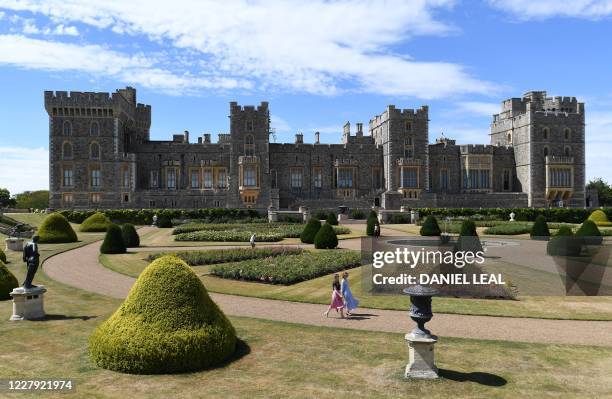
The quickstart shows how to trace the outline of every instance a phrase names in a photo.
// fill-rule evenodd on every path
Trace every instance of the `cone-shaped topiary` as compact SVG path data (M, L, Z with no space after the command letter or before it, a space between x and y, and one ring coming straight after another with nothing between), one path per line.
M157 227L162 228L169 228L173 227L172 222L170 218L166 216L160 216L157 221Z
M143 271L120 308L107 320L97 327L89 339L89 351L92 361L102 368L133 374L148 374L177 373L195 371L220 364L234 353L236 342L236 332L230 322L210 297L200 280L190 267L177 257L165 256L154 261Z
M139 247L140 243L140 239L138 234L133 224L123 224L121 227L123 242L127 248L135 247Z
M37 232L40 238L39 243L62 243L77 242L77 236L67 219L62 215L58 213L50 213L43 221Z
M426 218L420 230L420 236L441 236L441 231L438 224L437 219L432 215L426 216Z
M10 293L13 289L18 287L18 282L16 278L8 269L5 265L4 262L0 261L0 300L10 299Z
M594 222L590 220L586 220L580 227L576 232L576 236L581 238L583 244L588 245L601 245L603 241L603 238L600 231L597 226Z
M533 239L542 239L546 240L550 236L550 232L545 218L543 215L538 215L535 220L530 233L530 237Z
M338 225L338 222L336 214L334 212L330 212L327 216L326 221L327 224L334 225Z
M338 240L335 232L330 224L326 223L319 229L314 239L315 248L320 249L331 249L336 248L338 244Z
M0 262L3 263L7 263L7 259L6 255L2 249L0 247Z
M104 214L100 212L96 212L87 218L81 223L80 228L80 232L105 232L111 223L111 222Z
M120 227L115 224L111 224L108 228L103 242L100 248L100 252L104 254L118 254L126 252L126 246L123 240L122 231Z
M375 226L378 221L377 215L375 211L372 210L369 215L367 220L366 233L369 237L374 235Z
M310 244L314 244L314 239L316 235L321 227L321 221L315 218L311 218L306 225L300 236L301 242Z
M612 224L609 220L605 212L601 210L597 210L593 211L588 218L588 220L593 221L596 225L601 226L611 226Z
M460 235L455 246L455 250L464 251L469 251L474 252L483 251L482 245L480 241L476 230L476 226L474 222L470 220L465 220L461 226Z
M550 240L547 245L547 254L553 256L577 256L580 254L582 247L582 243L580 238L575 237L571 229L566 226L562 226Z

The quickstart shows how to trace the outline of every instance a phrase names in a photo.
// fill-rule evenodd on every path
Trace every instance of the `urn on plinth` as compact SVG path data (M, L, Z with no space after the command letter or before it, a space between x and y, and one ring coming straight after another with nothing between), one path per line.
M9 321L34 320L45 319L44 302L44 295L47 290L44 286L33 286L29 288L19 287L14 289L10 294L12 298L13 306L13 313Z
M418 285L414 285L403 290L404 294L410 295L411 305L409 313L411 319L418 324L410 333L405 334L405 339L408 345L409 353L409 362L405 370L405 378L425 378L429 379L438 378L438 370L435 365L434 356L434 346L438 338L425 328L425 323L429 322L433 316L431 306L433 296L438 294L438 290L432 287Z

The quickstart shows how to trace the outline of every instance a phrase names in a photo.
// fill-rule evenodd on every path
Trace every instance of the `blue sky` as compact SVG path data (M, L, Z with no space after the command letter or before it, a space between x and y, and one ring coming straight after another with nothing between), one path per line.
M0 184L13 192L47 188L48 119L43 107L43 90L112 91L130 84L138 89L138 101L153 105L152 139L166 139L186 129L196 136L205 132L216 133L228 131L228 101L250 104L269 101L278 142L293 140L294 133L303 131L306 141L312 141L314 131L321 131L322 142L338 142L343 122L366 122L389 104L404 108L430 107L430 141L443 133L461 143L487 143L490 118L504 98L518 97L528 90L547 90L550 95L576 96L587 105L587 178L600 177L612 182L610 159L612 120L612 1L580 0L567 3L549 0L479 1L440 0L390 1L211 1L177 0L170 2L136 0L93 2L71 0L23 1L0 0L0 86L5 94L0 107Z

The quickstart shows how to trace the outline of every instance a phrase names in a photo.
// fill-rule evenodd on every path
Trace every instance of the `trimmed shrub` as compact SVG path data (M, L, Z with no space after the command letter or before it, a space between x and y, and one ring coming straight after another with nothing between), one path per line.
M220 309L212 300L195 272L181 260L175 257L165 256L154 261L143 271L120 308L107 320L97 327L89 339L89 352L91 360L100 367L110 370L133 374L166 374L196 371L220 364L231 356L235 351L236 339L235 329Z
M3 261L0 261L0 300L10 299L10 293L13 289L18 287L18 282L16 278L5 265Z
M326 223L333 226L338 225L337 215L333 212L330 212L327 217L326 219Z
M438 224L437 220L434 216L430 215L426 217L426 218L420 230L420 236L441 236L441 231Z
M169 217L162 215L163 216L159 216L157 222L157 227L162 228L169 228L173 227L172 221Z
M411 220L409 215L399 214L392 214L390 218L390 222L393 224L405 224L410 223Z
M605 212L599 209L594 211L589 215L588 220L592 221L593 222L598 226L612 226L612 224L609 220Z
M580 254L582 247L582 243L580 238L575 237L572 231L569 227L563 226L558 231L550 240L547 245L547 254L553 256L577 256Z
M314 239L316 235L321 227L321 222L317 219L311 218L306 225L300 236L301 242L310 244L314 244Z
M586 220L575 233L576 237L580 237L582 239L582 243L586 245L601 245L603 241L603 238L600 231L594 221Z
M482 245L479 238L476 230L476 226L474 222L470 220L467 220L462 223L459 237L455 246L455 250L462 251L469 251L474 252L483 251Z
M279 247L255 248L246 247L242 248L218 249L195 251L183 251L171 253L162 253L152 254L148 256L148 260L152 261L161 257L169 255L178 257L191 266L197 266L233 262L237 262L250 259L256 259L273 257L285 255L295 255L302 254L303 250L298 247L293 247L281 246Z
M197 231L195 232L179 234L175 236L175 241L203 241L226 242L249 242L251 236L255 233L257 242L277 242L283 240L283 235L276 233L263 233L247 231Z
M369 237L374 235L375 226L378 222L377 216L375 212L372 211L368 217L367 222L366 229L366 233Z
M313 217L320 220L326 220L327 216L328 216L328 212L324 210L320 209L313 211Z
M133 224L123 224L121 227L123 242L127 248L135 247L139 247L140 243L140 239L138 234Z
M104 214L100 212L96 212L83 221L80 226L80 232L105 232L111 223L111 222Z
M2 263L6 263L4 264L8 263L7 260L6 254L4 252L0 247L0 262Z
M319 230L314 238L314 242L315 248L320 249L331 249L336 248L338 244L338 240L335 232L331 225L326 223Z
M361 220L365 219L365 213L364 211L359 209L354 209L356 210L352 210L350 213L351 218L357 220Z
M100 252L104 254L120 254L126 252L126 246L123 240L122 231L120 227L115 224L111 224L108 228L103 242L100 248Z
M516 222L505 224L501 224L486 228L484 231L485 234L498 235L514 235L530 233L532 230L532 226L530 223Z
M77 236L67 219L59 213L50 213L43 221L37 232L40 238L40 243L68 243L77 241Z
M544 239L548 239L550 233L546 219L543 215L537 216L530 233L530 237L533 239L537 239L539 238Z

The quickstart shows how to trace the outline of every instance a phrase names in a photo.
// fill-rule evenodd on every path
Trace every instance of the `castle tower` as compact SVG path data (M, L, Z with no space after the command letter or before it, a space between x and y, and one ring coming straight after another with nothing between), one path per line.
M546 91L532 91L524 94L523 98L513 98L503 101L500 114L494 114L491 126L491 144L496 145L513 146L516 166L516 175L522 191L528 194L528 204L532 207L566 206L581 207L585 205L585 131L584 104L577 101L575 97L547 97Z

